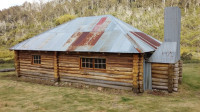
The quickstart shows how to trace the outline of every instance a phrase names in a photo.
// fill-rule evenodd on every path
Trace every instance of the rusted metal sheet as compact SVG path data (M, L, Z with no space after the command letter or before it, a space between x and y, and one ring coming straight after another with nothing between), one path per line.
M101 16L81 17L73 20L69 22L65 23L47 31L18 44L11 48L11 50L26 50L49 51L67 51L88 52L99 52L122 53L142 53L146 52L155 51L157 47L161 42L157 40L152 37L145 34L128 24L110 15L103 15Z
M156 48L160 46L160 43L151 38L147 35L141 32L131 32L131 33L145 42L156 49L158 49Z

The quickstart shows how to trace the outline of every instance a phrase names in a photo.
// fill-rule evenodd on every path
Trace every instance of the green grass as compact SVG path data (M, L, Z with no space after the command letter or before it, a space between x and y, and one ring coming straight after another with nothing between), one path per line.
M70 112L123 112L148 112L152 111L163 112L199 112L200 110L200 64L185 64L183 68L183 84L179 88L179 92L173 93L174 94L157 95L149 94L146 92L142 94L135 94L128 92L114 92L110 90L103 91L99 91L95 88L82 89L73 87L58 87L39 84L21 81L16 78L14 72L0 73L0 112L39 112L63 112L61 111ZM3 65L3 67L10 66L9 65Z

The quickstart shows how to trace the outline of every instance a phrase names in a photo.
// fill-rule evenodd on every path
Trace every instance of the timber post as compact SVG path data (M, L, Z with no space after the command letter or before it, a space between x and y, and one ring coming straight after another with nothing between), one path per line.
M57 82L60 80L59 74L58 63L58 52L55 51L54 54L54 81Z
M14 56L15 54L14 58L15 62L15 66L16 76L19 77L20 77L20 68L19 55L19 51L14 51Z
M168 76L168 92L171 93L172 93L173 89L173 82L174 68L174 64L169 64L168 73L169 73Z
M132 69L133 75L133 90L135 93L139 93L139 87L138 83L139 79L138 74L139 76L139 70L138 72L139 68L139 55L137 54L133 54L133 71Z
M138 72L139 70L138 76L139 88L139 92L142 92L140 93L144 92L143 83L143 71L144 61L144 57L143 59L144 55L145 54L140 54L139 57L139 65Z

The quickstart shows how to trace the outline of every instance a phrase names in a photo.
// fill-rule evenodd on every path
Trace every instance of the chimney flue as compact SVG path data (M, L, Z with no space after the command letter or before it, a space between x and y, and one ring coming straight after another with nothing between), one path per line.
M181 20L181 12L179 8L177 7L167 7L166 9L165 7L164 22L164 41L161 45L152 55L149 59L149 62L168 63L176 63L179 59L180 61L180 38Z

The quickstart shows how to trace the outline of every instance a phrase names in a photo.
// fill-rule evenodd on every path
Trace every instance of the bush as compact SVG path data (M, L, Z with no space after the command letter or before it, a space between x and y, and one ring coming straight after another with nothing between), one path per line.
M193 55L192 54L187 52L183 52L181 55L181 59L184 60L191 60Z
M64 15L59 17L55 20L55 24L58 25L62 24L63 23L71 20L76 18L76 16L74 15L70 15L66 14Z

